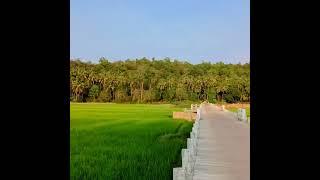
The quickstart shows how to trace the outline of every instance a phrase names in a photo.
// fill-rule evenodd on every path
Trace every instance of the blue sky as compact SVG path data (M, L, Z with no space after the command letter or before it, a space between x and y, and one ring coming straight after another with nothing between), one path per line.
M80 58L87 61L98 62L100 57L104 57L110 60L122 60L139 58L143 57L161 59L167 57L174 59L185 60L195 64L200 63L204 60L213 62L222 61L228 63L248 62L250 58L250 4L249 0L71 0L70 25L70 52L71 58Z

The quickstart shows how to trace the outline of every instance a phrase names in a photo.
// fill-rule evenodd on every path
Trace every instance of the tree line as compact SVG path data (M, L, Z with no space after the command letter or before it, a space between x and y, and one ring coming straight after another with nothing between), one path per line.
M211 102L226 102L230 103L243 102L250 102L250 64L226 64L222 62L215 63L205 62L195 65L184 61L172 60L168 58L157 60L153 58L150 60L146 58L112 62L104 58L100 58L99 63L84 62L79 59L70 60L70 93L71 101L80 102L120 102L141 103L164 102L174 102L187 100L192 101L199 101L208 100Z

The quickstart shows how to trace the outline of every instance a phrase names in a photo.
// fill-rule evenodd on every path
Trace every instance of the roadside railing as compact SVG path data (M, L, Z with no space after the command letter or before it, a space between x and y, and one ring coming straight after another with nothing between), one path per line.
M193 125L192 130L190 133L190 138L187 139L187 149L182 149L181 153L182 159L182 167L173 168L173 180L192 180L193 178L195 161L197 153L198 140L201 114L201 108L197 108L197 114L196 119Z
M247 117L246 112L246 110L244 109L239 108L236 114L236 116L239 121L246 122L250 124L250 117Z

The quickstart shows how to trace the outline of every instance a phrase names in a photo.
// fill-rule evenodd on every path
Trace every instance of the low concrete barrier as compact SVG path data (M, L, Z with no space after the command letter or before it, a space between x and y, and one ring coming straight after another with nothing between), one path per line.
M192 180L193 178L194 169L196 154L197 156L197 151L199 132L201 112L200 108L197 109L196 119L193 125L192 130L190 133L190 138L187 139L187 149L182 149L181 153L182 159L182 167L173 168L173 180Z
M246 110L244 109L239 108L237 114L237 119L240 121L247 122Z

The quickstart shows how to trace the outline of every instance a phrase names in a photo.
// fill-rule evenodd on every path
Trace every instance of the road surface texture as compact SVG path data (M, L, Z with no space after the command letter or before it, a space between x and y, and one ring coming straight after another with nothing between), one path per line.
M199 132L200 132L195 162L193 180L250 180L250 131L249 124L237 120L235 116L231 113L222 111L218 107L211 104L202 105L201 112L200 127Z

